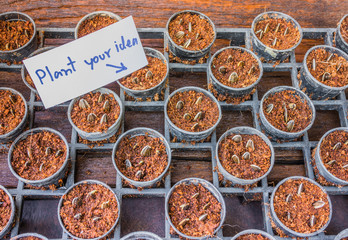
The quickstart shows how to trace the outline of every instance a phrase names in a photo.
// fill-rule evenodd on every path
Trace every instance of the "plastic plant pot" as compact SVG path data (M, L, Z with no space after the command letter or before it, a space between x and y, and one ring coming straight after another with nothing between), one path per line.
M336 32L335 39L336 43L336 47L342 50L348 54L348 43L344 40L342 36L341 27L343 20L345 20L348 16L348 14L346 14L340 21L337 27Z
M42 235L35 233L23 233L25 234L21 234L16 236L10 239L13 240L21 240L22 238L29 237L34 237L38 238L42 240L48 240L48 238Z
M1 14L0 15L0 20L7 21L28 21L32 23L33 27L33 35L27 43L20 47L19 48L7 51L0 51L0 59L12 62L17 62L21 61L31 53L37 48L37 38L36 27L35 23L31 17L26 14L19 12L6 12Z
M327 170L327 169L323 163L320 155L320 151L323 140L331 133L337 131L343 131L348 132L348 128L346 127L340 127L338 128L332 129L325 133L321 138L317 146L315 153L315 163L319 172L319 174L323 176L326 180L332 183L339 185L348 185L348 181L346 181L337 177Z
M271 197L270 206L270 210L272 219L277 227L278 227L287 235L291 237L307 238L313 236L317 235L325 230L326 228L329 224L331 220L332 216L332 204L330 198L328 194L323 187L313 180L306 177L300 176L293 176L284 179L278 183L272 193ZM329 218L325 225L317 231L310 233L300 233L293 230L284 225L280 220L276 214L274 208L274 200L275 194L280 186L284 183L291 179L295 180L300 179L302 179L307 181L315 185L320 188L320 190L324 192L326 194L330 209L330 213Z
M72 120L71 115L72 110L75 103L75 102L80 100L83 96L76 98L70 102L68 109L68 119L70 123L74 129L79 135L82 138L91 141L99 141L110 138L111 137L117 132L120 126L123 119L124 113L124 106L121 100L116 93L106 88L101 88L96 90L92 91L92 93L99 92L105 94L112 94L120 107L120 113L118 118L115 123L111 126L110 126L106 132L87 132L80 129L76 126Z
M212 46L216 39L216 34L217 34L214 23L205 15L199 12L191 10L185 10L176 13L171 16L168 21L166 25L166 31L165 33L168 39L168 45L170 52L171 52L177 57L183 60L193 61L197 61L202 58L206 56L209 53ZM195 14L201 16L199 17L206 20L209 22L213 29L214 35L214 37L212 41L208 46L203 49L195 51L191 50L188 50L183 47L176 44L170 36L169 33L169 25L172 20L177 16L183 13L190 13Z
M269 239L270 240L275 240L275 238L266 232L260 230L254 229L247 229L249 230L245 230L235 235L231 240L235 240L239 237L245 235L253 234L258 235L260 235Z
M11 195L6 188L1 185L0 184L0 189L4 191L8 196L10 200L11 204L11 215L9 219L9 220L6 225L0 233L0 237L1 239L12 229L14 221L15 221L15 216L16 210L15 203L12 196Z
M14 94L20 96L20 97L24 103L25 107L25 113L22 120L17 126L16 128L7 133L2 135L0 133L0 143L5 142L5 143L13 140L23 131L26 125L28 118L28 107L27 103L25 99L21 93L11 88L1 87L0 86L0 91L2 90L7 91L7 90L12 92Z
M36 88L33 87L27 82L26 77L28 73L27 68L26 70L25 65L23 65L21 69L21 76L24 83L28 88L36 94L38 93L36 89ZM28 56L29 58L34 56L45 52L50 50L54 48L53 46L48 46L50 47L46 47L40 48L36 50Z
M177 186L181 184L192 184L196 185L200 184L212 193L213 195L218 201L221 205L221 213L220 222L219 226L215 229L214 233L215 235L222 226L225 219L226 212L226 208L224 199L223 197L216 187L211 183L203 179L197 178L187 178L182 180L181 180L174 185L170 190L167 195L165 201L165 215L170 225L175 231L178 234L182 237L186 239L207 239L208 237L209 236L195 237L186 235L180 232L173 224L169 215L169 200L172 194L176 187Z
M147 240L162 240L162 238L161 238L155 234L150 232L140 231L136 232L134 232L127 235L120 239L123 240L138 240L142 239Z
M344 58L348 61L348 55L340 49L329 46L323 45L319 45L313 47L309 49L305 55L302 65L300 73L300 78L302 82L300 86L301 90L305 89L306 93L313 99L318 100L330 99L335 97L345 90L348 86L348 84L342 87L333 87L326 85L319 81L315 78L313 76L310 72L307 65L307 58L310 53L315 50L320 48L324 49L329 52L336 54Z
M219 171L224 177L226 179L230 181L234 184L243 185L250 185L259 181L266 177L271 171L273 167L275 159L275 155L273 147L270 141L264 134L257 130L253 128L249 127L237 127L230 129L223 134L218 141L216 147L216 154L217 164ZM220 143L228 136L232 134L236 134L245 135L245 134L252 135L256 135L260 137L269 147L271 151L270 166L267 172L262 176L258 178L254 179L244 179L236 177L227 171L222 165L218 155L219 151Z
M294 140L300 137L306 133L312 126L314 122L316 115L315 109L314 105L307 95L305 94L301 91L293 87L285 86L278 86L280 87L275 87L271 89L267 92L265 94L262 98L260 103L260 107L259 114L260 114L261 126L263 127L267 134L271 136L273 141L278 140L285 140L289 141ZM273 126L266 118L264 112L263 104L265 100L268 97L273 94L277 92L286 91L286 90L290 90L295 92L296 95L300 96L303 102L306 102L311 110L312 114L312 117L310 122L308 126L304 129L300 131L296 132L289 132L283 131Z
M63 231L67 233L71 238L78 240L96 240L105 238L113 231L117 224L119 220L121 213L121 207L120 202L115 192L106 184L102 182L95 180L83 180L85 181L78 182L74 184L74 185L67 189L63 196L60 199L58 206L58 218L61 228L62 226ZM60 214L63 203L63 198L75 187L79 185L83 185L86 184L95 184L100 185L106 188L112 192L116 200L118 208L118 216L115 222L109 230L104 234L98 237L94 238L88 238L86 239L75 236L66 229Z
M345 229L339 233L334 239L335 240L342 240L344 238L348 238L348 229Z
M170 168L171 160L171 149L168 142L166 140L164 136L158 132L152 129L148 128L134 128L122 134L118 139L116 143L113 148L112 156L112 160L115 168L116 168L117 172L124 180L128 182L132 185L138 188L145 188L153 186L162 179L169 169ZM150 181L137 181L125 176L119 168L116 163L116 158L115 156L119 146L122 140L126 137L130 137L130 138L141 135L146 135L144 134L148 134L148 136L155 138L159 138L164 145L165 145L167 156L167 165L165 169L159 176L154 179Z
M75 28L75 32L74 33L75 39L77 39L79 38L78 35L80 27L84 21L91 19L98 15L103 16L107 16L118 21L122 20L122 18L116 14L113 13L108 11L95 11L97 12L93 12L86 15L81 19L80 20Z
M215 130L219 123L222 117L222 113L221 108L218 102L214 96L209 92L201 88L195 87L189 86L191 87L185 87L178 89L169 95L165 102L164 108L165 120L167 123L169 127L169 129L172 135L176 137L178 141L186 140L187 141L199 141L205 139L210 136L213 131ZM201 92L206 96L210 98L217 106L218 107L219 115L218 119L214 125L210 128L204 131L196 132L191 132L181 129L178 127L174 125L174 124L170 119L167 112L167 109L169 101L176 93L181 92L186 92L189 91Z
M241 47L237 47L233 46L234 47L227 47L223 48L218 51L212 56L208 65L208 75L210 78L212 82L213 86L217 91L220 94L228 95L234 97L243 97L250 94L260 81L263 75L263 69L262 64L260 60L254 53L247 49ZM260 70L260 73L258 78L255 82L248 86L241 88L234 88L221 83L220 81L216 79L216 78L212 72L212 67L213 59L215 58L221 53L227 49L231 49L240 50L248 53L256 59Z
M43 127L41 128L36 128L28 130L24 132L19 136L17 137L11 146L9 150L8 157L8 165L13 175L19 180L27 184L38 187L47 187L52 184L57 185L59 180L64 178L66 173L68 169L69 155L69 146L67 141L65 137L59 132L55 130L50 128ZM52 133L56 135L63 141L65 146L66 156L64 162L60 168L60 169L55 172L55 173L48 177L40 180L32 180L26 179L22 177L14 170L11 161L12 163L13 152L16 146L20 141L25 139L29 136L36 133L45 132L43 131Z
M302 40L303 32L299 24L295 19L290 16L280 12L271 11L269 12L265 12L260 14L253 20L251 28L252 44L253 50L260 58L262 57L266 60L276 61L277 60L283 61L290 56L291 52L295 50ZM259 40L255 33L255 28L257 23L262 20L268 19L269 18L273 19L277 19L281 18L290 23L296 28L297 28L300 34L300 39L295 45L290 48L282 50L275 49L267 46Z
M125 87L127 86L122 85L120 81L117 81L121 88L121 92L123 89L128 95L137 99L138 98L146 99L148 97L152 97L157 93L161 93L161 91L165 86L169 73L169 66L167 61L162 53L154 49L148 47L144 47L144 49L146 56L154 57L159 59L163 61L162 62L166 64L167 71L164 78L162 80L159 84L151 88L144 90L135 90Z

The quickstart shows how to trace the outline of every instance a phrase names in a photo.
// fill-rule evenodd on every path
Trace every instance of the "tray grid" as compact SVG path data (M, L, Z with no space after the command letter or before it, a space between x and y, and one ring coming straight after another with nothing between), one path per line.
M89 150L90 148L84 144L78 143L78 137L76 131L72 129L71 141L69 142L71 163L71 168L65 186L53 192L40 190L26 189L23 182L18 181L17 188L13 189L8 189L10 193L15 196L17 209L16 224L11 233L11 237L16 236L19 231L19 226L24 198L28 196L54 197L63 195L66 189L75 183L75 170L77 150ZM317 141L310 141L307 132L300 141L280 143L272 142L274 149L291 150L300 150L303 152L306 174L310 179L315 179L313 168L311 164L311 151L316 145ZM171 175L169 174L165 177L163 187L148 189L141 191L122 186L121 177L116 173L116 187L113 189L118 196L122 205L122 196L126 195L149 196L165 197L171 186ZM189 143L174 143L170 142L170 133L166 121L164 125L165 136L168 141L172 149L207 150L211 152L212 169L214 170L217 164L215 159L217 138L216 131L214 131L209 142L199 143L193 145ZM338 112L341 126L348 127L347 112L348 103L344 92L338 96L336 100L320 101L313 101L316 110L334 110ZM231 45L245 45L246 48L251 49L251 42L250 29L242 28L217 28L217 39L227 39L231 41ZM269 198L274 188L268 185L267 178L263 178L260 186L249 190L248 194L262 194L262 201L261 201L263 216L264 230L273 235L274 235L268 215L269 213ZM253 119L253 126L260 131L260 121L258 118L259 108L258 91L256 90L251 99L238 105L233 105L220 102L223 111L251 111ZM290 56L290 61L287 63L281 63L274 68L272 63L262 63L265 72L280 71L287 71L291 73L292 86L299 88L299 84L297 75L302 63L296 62L294 50ZM126 111L150 111L163 112L164 101L143 102L125 101L125 96L121 87L120 92L120 96L125 105ZM40 41L40 47L45 46L45 39L54 38L73 39L74 28L42 28L38 30ZM333 45L334 33L335 29L329 28L303 28L303 39L324 39L326 45ZM164 28L139 28L138 31L141 39L164 39L164 49L168 43ZM185 65L180 63L168 63L171 70L177 72L202 72L206 73L207 63L192 65ZM244 189L232 187L225 187L220 185L217 172L213 170L213 183L223 195L231 194L240 195L244 195ZM41 107L44 105L39 101L35 101L35 93L31 92L28 103L30 115L29 116L29 128L33 128L35 107ZM335 187L324 187L330 195L348 195L348 187L337 188ZM12 65L0 64L0 71L19 71L22 65ZM170 235L170 229L169 222L164 219L165 223L165 239L180 239L175 236ZM120 239L122 219L121 218L116 228L112 239ZM333 239L334 236L322 233L308 239ZM114 144L109 143L102 146L95 146L93 150L111 150ZM218 230L217 237L210 239L230 239L230 237L224 237L222 230ZM67 234L63 230L62 238L58 239L70 239ZM166 87L164 99L167 99L169 92L169 87ZM58 106L67 108L69 103L63 103ZM169 62L168 52L164 51L164 55ZM286 239L276 236L274 236L278 239ZM207 83L209 83L209 78L207 75ZM124 122L121 129L124 130ZM6 145L0 145L2 148Z

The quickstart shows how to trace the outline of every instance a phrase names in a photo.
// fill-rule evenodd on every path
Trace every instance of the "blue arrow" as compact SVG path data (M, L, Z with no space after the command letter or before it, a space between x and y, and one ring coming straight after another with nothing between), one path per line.
M112 67L120 70L116 70L116 74L117 73L121 72L128 69L127 68L121 61L120 65L122 66L117 66L109 64L105 64L107 65L105 66Z

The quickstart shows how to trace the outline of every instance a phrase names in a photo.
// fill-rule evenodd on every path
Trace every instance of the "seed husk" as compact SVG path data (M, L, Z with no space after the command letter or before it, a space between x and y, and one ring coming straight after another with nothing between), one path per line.
M87 195L87 197L93 196L97 191L98 190L94 190L90 191Z
M90 113L87 117L87 121L90 122L94 122L97 116L93 113Z
M340 148L342 147L342 143L340 142L338 142L334 145L333 150L341 149Z
M295 103L292 103L288 104L289 108L294 110L295 108L296 110L296 104Z
M197 105L201 103L203 98L201 95L200 97L198 97L195 103Z
M220 73L225 74L227 70L228 69L224 66L220 66L218 70Z
M325 72L322 76L322 81L325 81L331 78L331 74L327 72Z
M33 158L32 151L32 150L29 146L27 149L27 154L30 160L31 159Z
M136 172L135 177L139 179L143 177L143 172L140 170Z
M207 204L203 206L203 210L206 210L210 205L210 203L207 203Z
M191 130L195 130L199 125L199 123L195 123L191 128Z
M313 214L310 219L310 225L312 228L315 224L315 217Z
M125 164L127 168L131 168L132 166L132 164L129 159L126 159L125 162Z
M261 29L260 36L259 36L261 40L263 36L263 31Z
M238 74L236 72L232 72L229 77L228 80L230 83L236 83L234 82L238 81Z
M41 172L44 164L43 162L40 166L39 171Z
M144 156L149 156L151 151L151 147L148 145L146 145L142 150L140 154L142 155L140 156L146 157Z
M90 108L90 106L86 100L82 98L82 99L79 100L79 107L82 109L86 109Z
M288 32L288 26L285 30L283 35L286 36Z
M98 98L98 103L99 103L103 102L105 98L104 99L104 94L100 94Z
M134 84L138 84L139 83L139 79L136 77L135 76L132 80L132 81Z
M255 150L254 143L252 139L250 139L247 141L246 148L249 149L247 150L251 152Z
M250 153L249 152L245 152L242 156L243 159L248 160L250 159Z
M232 158L232 159L235 163L240 164L240 160L238 156L237 155L233 155Z
M276 37L273 41L272 46L275 46L277 41L277 39Z
M294 126L294 120L290 120L287 124L287 130L291 132L293 130Z
M261 171L261 168L259 166L252 164L249 166L255 171Z
M184 43L183 47L185 48L188 48L191 43L191 39L189 39Z
M288 202L290 202L292 198L292 194L288 194L286 198L286 202L290 203Z
M104 111L109 112L110 110L110 104L108 100L106 100L103 106Z
M341 62L338 66L336 71L339 71L340 67L341 69L342 64Z
M192 24L193 23L189 22L188 27L188 31L191 32L192 32Z
M291 216L290 212L287 212L287 219L290 220L291 218Z
M333 53L331 53L328 58L327 61L328 63L330 61L333 55Z
M313 57L312 64L312 68L315 72L316 68L316 62L314 58Z
M313 207L316 209L322 208L325 204L325 202L320 200L318 201L314 203L313 202Z
M347 164L343 166L342 167L342 168L347 169L348 169L348 164Z
M45 155L47 156L51 154L52 152L52 148L48 147L47 147L45 151Z
M79 214L74 215L74 219L77 219L78 220L82 218L82 214L81 213L77 213Z
M16 100L13 95L9 95L10 101L14 104L15 104Z
M299 186L297 193L298 196L300 196L303 190L303 184L302 182Z
M198 192L194 194L191 196L191 199L196 198L198 198L199 194Z
M242 140L242 136L240 135L236 135L232 137L232 140L237 143L241 142Z
M255 67L256 66L252 65L248 72L248 75L252 74L255 68Z
M184 119L189 120L191 119L191 115L189 113L185 113L183 117Z
M227 59L227 63L231 63L233 60L233 59L232 55L229 55Z
M187 210L189 207L189 203L185 203L181 205L180 204L180 208L183 210Z
M148 70L145 76L145 79L151 79L153 77L153 73L149 70Z
M104 209L108 207L109 205L109 201L105 201L107 202L103 202L101 205L101 209Z
M332 165L336 162L336 160L332 160L327 163L327 164L331 166Z
M183 101L178 101L176 105L177 110L178 109L182 109L184 106L184 105Z
M269 23L267 23L264 29L264 33L267 33L269 27Z
M204 221L206 218L207 220L208 214L204 214L200 216L199 219L200 221Z
M279 22L275 30L275 33L277 33L279 29L280 25L280 24Z
M142 159L138 164L138 166L140 166L144 164L144 161Z
M202 119L202 112L198 112L194 118L194 122L195 121Z
M239 61L237 65L239 67L244 67L245 66L245 62L243 61Z
M275 104L268 104L266 108L266 112L269 113L271 113L272 109L273 111L274 105Z
M29 160L25 162L24 166L27 167L28 167L28 165L32 162Z
M179 31L175 34L176 38L178 38L179 39L183 37L185 34L183 31Z
M197 32L195 36L196 41L199 37L199 33Z
M101 217L94 217L92 220L95 222L101 219Z
M10 112L14 117L15 115L14 110L11 108L10 111Z
M179 222L179 226L183 226L187 223L188 223L190 219L188 218L187 218L183 219L183 220Z
M255 36L256 35L263 31L264 30L259 29L259 30L255 32Z
M72 205L75 206L77 206L78 205L80 201L79 202L79 197L75 197L72 201Z
M100 121L100 125L101 124L107 123L108 120L107 115L108 114L104 114L101 119Z

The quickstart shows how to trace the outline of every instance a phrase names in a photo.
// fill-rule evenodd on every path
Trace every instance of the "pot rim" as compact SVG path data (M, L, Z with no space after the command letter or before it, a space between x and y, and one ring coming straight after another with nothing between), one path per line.
M96 240L101 239L109 235L116 226L120 218L121 212L121 205L116 193L112 190L113 189L103 182L96 180L84 180L74 184L66 190L59 200L58 209L58 219L61 226L64 232L65 232L71 237L78 240ZM94 238L88 238L86 239L75 236L66 229L62 220L60 216L60 210L62 206L63 202L63 197L67 194L75 187L83 184L94 184L101 185L106 188L112 192L116 200L118 209L118 216L113 225L106 233L101 236Z
M286 86L277 86L267 91L262 98L260 102L260 109L259 114L264 118L266 122L270 124L275 131L279 134L287 135L291 137L296 137L300 134L301 135L305 133L311 128L314 123L316 116L316 111L313 103L309 97L304 93L298 89L294 87ZM286 90L290 90L295 91L296 94L308 104L312 112L312 117L310 122L306 128L300 131L296 132L288 132L281 130L277 128L271 123L268 120L264 114L263 105L264 102L267 97L271 94L273 94L277 92L286 91Z
M293 176L286 178L279 182L274 189L271 196L270 207L272 217L275 218L276 224L279 224L280 226L291 234L298 237L308 237L316 235L324 231L329 224L331 220L332 216L332 204L329 195L323 187L319 184L313 180L307 177L301 176ZM317 186L322 191L326 194L330 209L329 219L328 220L323 227L316 231L309 233L300 233L293 230L289 228L284 224L280 220L275 212L274 207L274 198L275 194L279 187L281 185L287 181L292 179L296 180L300 179L301 180L305 180Z
M239 237L243 235L250 234L260 234L264 237L266 237L270 240L275 240L275 238L268 233L264 231L256 229L248 229L243 231L242 231L235 235L231 240L235 240Z
M149 237L156 240L162 240L162 238L161 238L157 235L151 232L145 231L138 231L130 233L120 239L123 240L134 240L133 236L144 237Z
M1 235L6 233L10 230L12 225L15 220L14 218L16 213L16 209L14 199L13 201L13 197L9 192L4 186L0 185L0 189L4 191L8 196L10 200L11 204L11 214L9 220L2 230L1 232L0 230L0 237Z
M199 87L191 86L187 86L178 89L171 93L165 101L164 106L165 119L167 120L169 125L173 128L187 135L196 136L198 136L202 134L207 134L215 129L218 125L222 118L222 112L221 107L218 101L217 100L211 93L204 89ZM169 102L169 101L176 93L181 92L187 92L189 91L202 92L203 94L211 99L217 105L219 113L219 117L215 124L211 127L210 128L203 131L197 132L190 132L182 129L178 127L172 122L167 113L167 106Z
M208 74L219 86L225 88L229 90L237 91L241 91L253 88L259 83L263 75L263 69L262 64L260 60L255 53L245 48L237 46L227 46L229 47L225 47L219 50L211 57L209 62L208 64L208 68L207 68L210 74ZM222 83L218 80L216 78L214 74L212 73L211 66L214 59L214 58L218 57L219 54L228 49L239 50L241 50L250 54L254 57L253 58L257 60L260 71L260 73L258 79L253 83L252 84L245 87L240 88L236 88L228 86Z
M112 12L108 11L95 11L90 13L89 13L82 17L77 24L75 28L74 33L75 40L78 39L78 33L80 25L85 21L85 20L90 19L97 15L101 15L104 14L110 17L111 18L118 20L116 21L120 21L123 19L120 16Z
M61 133L54 129L46 127L40 127L36 128L30 129L22 133L15 139L10 148L8 154L8 165L12 174L18 179L18 180L31 185L44 183L53 179L61 174L61 171L65 169L68 164L69 160L69 151L70 153L69 145L66 139ZM66 157L63 164L62 165L57 171L50 176L46 178L38 180L32 180L26 179L22 177L13 169L12 164L12 154L14 150L15 147L19 141L26 139L29 135L31 133L36 133L43 132L45 131L50 132L56 135L64 142L66 150Z
M39 94L38 93L37 89L33 88L25 79L26 73L29 74L24 64L23 63L21 70L21 76L24 83L30 90L37 94ZM56 47L52 46L47 46L45 47L39 48L37 49L28 56L28 58L32 57L45 52L50 50Z
M20 47L12 50L6 51L1 51L0 49L0 53L13 53L21 50L25 48L33 41L36 36L36 31L37 31L35 22L34 21L30 16L24 13L15 11L11 11L9 12L1 13L0 15L0 19L3 16L12 14L16 14L21 15L29 20L26 21L30 21L32 23L33 27L33 34L29 41L27 43ZM20 21L23 19L16 19ZM14 18L13 20L15 20Z
M30 233L26 233L20 234L16 236L11 238L10 240L15 240L25 237L29 237L31 236L39 238L43 240L48 240L48 238L40 234L32 232L28 232Z
M214 43L216 39L217 32L214 24L210 18L204 14L200 12L193 10L184 10L177 12L172 15L167 22L165 30L166 30L166 34L169 40L173 46L179 49L188 53L195 53L204 52L210 49ZM212 27L213 28L214 36L213 40L212 41L208 46L203 49L195 51L196 50L190 50L186 49L175 43L172 39L169 34L169 23L177 16L183 13L192 13L197 15L202 16L207 20Z
M348 14L347 14L343 16L339 22L337 28L338 35L341 37L342 41L347 48L348 46L348 44L342 36L341 32L340 28L341 30L341 25L344 19L348 17Z
M310 72L307 66L307 58L310 53L315 50L321 48L327 50L328 52L332 52L334 51L339 52L336 54L342 57L348 62L348 54L347 54L343 51L337 48L331 46L325 45L318 45L311 47L306 53L302 63L302 67L309 78L317 84L321 86L322 88L339 91L342 91L348 88L348 84L344 86L340 87L332 87L325 84L324 84L316 79Z
M345 229L340 232L339 233L335 238L334 240L340 240L345 237L348 237L348 228Z
M13 129L9 132L5 134L1 135L0 134L0 138L6 138L14 133L25 124L28 114L28 106L26 100L22 94L18 91L14 89L5 87L0 87L0 91L2 90L6 91L6 90L10 91L15 94L21 97L22 101L24 102L25 108L25 112L23 117L20 123Z
M111 129L118 125L122 120L124 112L124 106L122 101L117 94L113 91L107 88L99 88L95 90L94 90L82 95L77 97L70 101L70 102L67 113L69 122L73 128L77 133L81 132L83 135L87 135L90 137L98 136L101 134L105 134ZM116 101L120 108L120 112L118 117L114 124L109 127L106 132L86 132L77 127L73 121L72 122L71 114L73 107L74 103L78 100L80 100L84 96L90 92L94 93L98 92L110 94L111 93L114 97Z
M239 184L238 181L245 181L247 185L248 184L252 184L259 181L268 176L268 175L272 170L274 165L275 159L275 154L273 146L271 142L267 137L266 135L254 128L253 128L246 126L238 126L240 127L235 127L228 130L221 136L216 144L215 158L216 158L218 165L218 167L225 171L223 175L227 175L237 183ZM239 178L235 176L230 173L223 167L219 158L218 149L219 151L220 144L223 139L228 136L232 134L233 133L237 133L241 135L250 134L259 136L269 147L271 151L271 156L269 160L270 162L270 166L266 173L260 177L253 179L247 179ZM250 133L239 133L244 130Z
M272 50L273 52L278 53L285 53L293 50L297 48L302 41L303 35L303 31L299 23L292 17L284 13L276 11L269 11L260 14L254 18L254 19L251 26L251 34L252 36L256 41L267 49L267 48ZM271 47L267 46L259 40L254 31L256 24L259 20L260 18L264 16L265 15L273 16L276 18L282 18L286 20L288 19L289 20L296 26L299 31L300 35L300 38L298 42L293 46L291 48L279 50L280 49L275 49Z
M153 184L161 180L168 171L170 167L171 163L171 149L169 144L163 135L157 131L153 129L142 127L137 127L139 128L134 128L127 131L120 136L117 140L113 148L112 155L112 161L115 168L117 172L120 176L131 184L137 187L142 187L141 185ZM151 133L148 135L154 135L150 137L157 138L159 138L164 145L165 145L167 154L167 165L165 169L159 176L152 180L146 181L139 181L131 179L124 175L120 169L118 167L116 163L116 159L115 157L117 149L120 143L126 136L130 136L130 138L137 136L144 135L147 133ZM136 133L134 136L134 132L143 132L141 133Z
M327 174L332 178L339 182L345 182L348 186L348 181L341 179L334 175L329 171L328 170L325 166L322 161L321 155L320 153L321 145L323 141L327 136L333 132L338 131L343 131L348 132L348 127L337 127L339 128L335 128L328 131L322 136L318 143L316 152L318 152L319 159L314 158L316 163L321 165L325 172Z
M149 91L153 90L159 86L165 81L167 80L169 73L169 65L166 59L163 54L159 51L153 48L147 47L143 47L144 50L148 51L152 52L151 51L159 55L161 57L150 56L157 58L161 60L165 63L166 67L167 70L165 75L163 79L155 86L151 88L142 90L134 90L124 86L120 81L117 81L117 82L120 86L122 88L126 91L137 93L140 93ZM148 54L145 55L148 56ZM127 77L126 75L125 79Z

